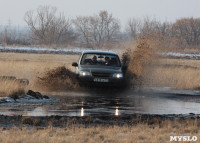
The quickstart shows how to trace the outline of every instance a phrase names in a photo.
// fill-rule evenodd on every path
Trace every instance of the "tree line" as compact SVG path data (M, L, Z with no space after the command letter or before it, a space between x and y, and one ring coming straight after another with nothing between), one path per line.
M134 19L134 18L129 20L128 23L127 27L127 31L132 38L134 39L141 36L150 35L156 35L159 39L161 41L166 45L164 46L170 48L174 48L171 46L179 46L179 48L198 47L199 47L200 43L200 18L192 18L194 17L188 18L182 18L177 20L173 23L167 22L162 22L162 23L154 19L150 19L147 17L142 20Z
M101 11L97 14L89 16L78 16L72 19L66 17L63 13L59 13L56 7L46 6L39 6L36 10L32 10L25 12L24 19L28 27L29 28L25 31L16 32L16 30L5 28L0 30L0 43L12 44L33 45L46 45L50 46L54 45L61 46L68 46L68 45L98 49L105 47L115 46L122 42L126 42L132 40L134 40L139 37L147 35L156 35L164 44L166 49L177 45L178 47L183 48L194 47L198 48L200 44L200 18L183 18L179 19L172 23L168 22L161 22L157 20L146 17L142 19L138 19L132 18L127 22L126 29L122 31L120 20L112 15L106 11Z

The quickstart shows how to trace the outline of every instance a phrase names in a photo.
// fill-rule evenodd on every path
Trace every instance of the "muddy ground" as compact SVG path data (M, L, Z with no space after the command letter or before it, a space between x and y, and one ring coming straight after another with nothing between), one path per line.
M86 91L45 93L48 95L49 99L43 98L38 99L34 98L28 99L16 99L16 101L12 101L0 104L0 127L6 128L19 127L36 127L36 128L52 126L62 128L75 125L94 126L100 125L111 126L115 125L120 126L124 125L133 126L137 124L160 125L166 121L174 121L182 123L187 121L191 122L200 122L199 102L200 97L198 92L190 91L180 91L166 90L162 89L149 89L144 92L139 91L135 92L131 91L127 92L117 93L112 91L112 96L109 92L99 93Z
M0 127L6 128L19 127L38 127L36 128L42 127L46 127L50 126L64 128L68 126L78 125L91 126L96 126L100 125L111 126L115 125L120 126L128 125L129 126L133 126L138 124L157 125L161 125L163 122L168 121L175 121L181 123L183 123L187 121L198 122L200 123L200 119L199 115L190 114L188 115L181 115L183 114L176 115L172 114L166 115L159 115L139 114L133 114L133 115L117 117L104 116L92 117L79 117L59 116L48 116L42 117L38 116L34 117L26 116L28 117L20 116L10 116L0 115Z

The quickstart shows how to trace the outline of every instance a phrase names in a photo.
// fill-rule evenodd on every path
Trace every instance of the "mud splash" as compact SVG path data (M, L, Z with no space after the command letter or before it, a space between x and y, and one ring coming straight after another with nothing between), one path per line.
M47 91L65 91L74 89L78 89L79 87L76 77L76 74L70 70L68 69L64 66L60 66L53 69L49 70L42 74L43 75L42 77L38 77L36 82L37 86L40 90Z
M144 84L144 79L148 76L144 75L148 72L145 71L151 72L150 67L155 59L157 60L156 54L155 53L155 49L157 49L158 45L159 45L157 40L155 37L145 36L143 37L139 37L136 40L136 46L133 51L129 49L128 50L124 52L121 58L123 70L123 72L125 76L125 81L126 89L133 88L142 88ZM76 74L71 71L64 66L60 66L62 67L57 67L51 70L46 71L43 75L42 77L38 77L37 82L39 89L45 90L46 91L68 91L73 89L78 90L76 89L80 89L80 87L76 78ZM134 47L135 45L131 45Z
M132 46L134 50L128 49L123 53L122 58L122 65L127 68L126 69L124 72L126 76L127 84L128 82L129 87L134 88L142 88L144 84L144 78L146 78L145 71L147 71L147 69L150 73L151 69L150 71L148 70L149 68L155 60L155 59L158 60L158 58L155 53L155 50L158 46L157 42L154 38L147 36L143 36L145 37L140 37L136 39L136 48L135 45L130 45Z
M122 63L123 71L123 72L125 76L125 81L126 89L132 88L136 88L141 87L142 83L143 73L145 69L146 71L146 65L150 63L151 63L152 58L154 53L147 39L143 38L139 39L138 39L136 48L134 51L128 50L124 52L121 59ZM76 90L80 90L80 87L77 80L76 75L75 73L68 69L64 66L60 66L50 70L48 70L42 74L42 76L37 78L36 85L37 83L37 87L39 90L48 91L63 91ZM81 87L81 89L88 89L88 87Z

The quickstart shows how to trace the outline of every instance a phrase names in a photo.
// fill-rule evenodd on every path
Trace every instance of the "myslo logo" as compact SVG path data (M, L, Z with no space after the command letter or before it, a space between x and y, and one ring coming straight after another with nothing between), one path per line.
M193 137L189 136L170 136L170 141L197 141L197 136L191 136Z

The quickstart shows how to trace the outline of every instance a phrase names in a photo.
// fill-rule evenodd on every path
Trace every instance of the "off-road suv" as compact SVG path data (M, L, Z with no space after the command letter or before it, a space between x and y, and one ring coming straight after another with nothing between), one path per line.
M101 85L116 86L120 86L123 84L124 76L122 70L122 68L119 56L116 53L108 51L100 51L92 50L83 51L79 59L78 63L74 62L73 61L72 66L76 67L76 71L77 77L79 81L82 85L86 85L90 84L95 85Z

